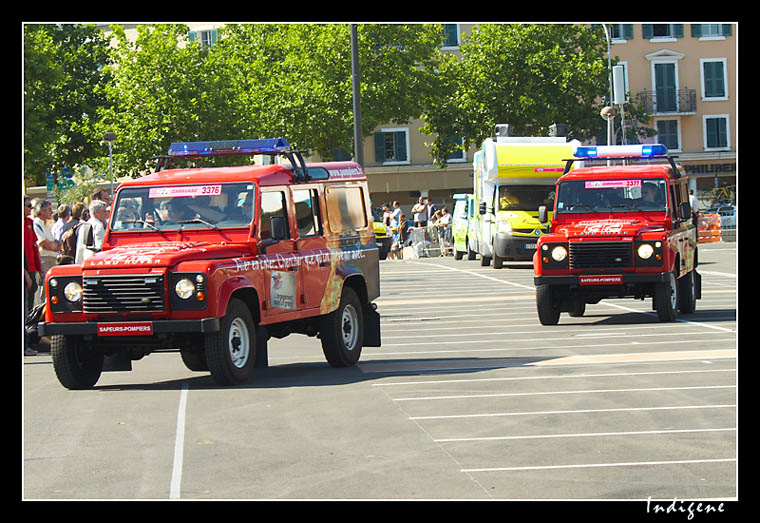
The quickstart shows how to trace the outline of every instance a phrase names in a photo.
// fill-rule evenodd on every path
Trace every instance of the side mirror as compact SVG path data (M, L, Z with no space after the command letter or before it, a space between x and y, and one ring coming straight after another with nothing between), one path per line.
M86 227L84 227L85 233L84 246L89 250L94 252L98 252L101 250L97 248L96 249L95 244L94 235L92 226L90 224L86 224Z
M279 241L287 238L287 234L285 218L282 216L271 216L270 221L271 238L275 241Z
M486 214L486 202L480 202L479 207L479 214L483 215Z
M679 210L680 218L685 220L691 218L691 206L689 202L681 202L679 206Z
M538 207L538 219L540 223L544 224L548 222L548 214L547 209L545 205L542 205Z

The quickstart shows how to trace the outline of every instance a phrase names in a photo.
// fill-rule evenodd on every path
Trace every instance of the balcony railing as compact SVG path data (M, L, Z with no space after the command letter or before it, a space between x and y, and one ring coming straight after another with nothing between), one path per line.
M650 114L695 114L696 110L697 98L696 89L657 89L653 90L643 90L638 94L646 112Z

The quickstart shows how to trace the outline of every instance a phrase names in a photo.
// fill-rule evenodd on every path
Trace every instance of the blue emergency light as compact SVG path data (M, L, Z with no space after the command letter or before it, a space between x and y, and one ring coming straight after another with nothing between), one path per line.
M577 148L574 153L574 156L579 159L586 159L591 160L599 158L639 158L648 159L667 156L668 152L666 146L661 144L640 144L636 145L606 146L582 146Z
M258 154L278 154L290 152L290 146L285 138L273 138L268 139L229 140L217 141L187 142L176 142L171 144L169 148L168 155L173 157L194 156L207 156L225 154L255 155Z

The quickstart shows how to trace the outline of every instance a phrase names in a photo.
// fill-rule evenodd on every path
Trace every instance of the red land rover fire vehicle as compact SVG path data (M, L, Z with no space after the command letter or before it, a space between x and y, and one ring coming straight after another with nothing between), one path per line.
M379 316L372 301L379 296L379 265L365 172L357 162L305 163L301 151L292 150L285 139L278 139L173 143L167 156L159 157L156 173L123 183L117 190L101 250L80 264L55 266L46 277L47 304L40 334L50 336L53 365L60 383L70 389L92 388L104 370L131 370L131 362L157 350L178 350L185 365L193 371L209 371L216 382L223 385L247 383L254 367L267 366L267 340L295 333L318 336L330 366L349 366L357 363L363 346L380 346ZM259 155L286 156L291 165L257 165L172 169L173 160L225 155Z
M551 234L539 238L533 261L538 314L542 325L557 325L561 312L569 312L571 316L582 316L587 303L596 303L605 298L651 298L660 321L674 321L679 310L683 313L692 313L701 294L701 279L696 270L698 264L696 227L693 222L684 172L667 153L665 146L655 145L577 147L574 159L568 160L565 173L557 182ZM593 162L599 160L613 162L660 158L668 161L657 164L584 166L568 171L573 161ZM539 220L546 222L546 208L539 208Z

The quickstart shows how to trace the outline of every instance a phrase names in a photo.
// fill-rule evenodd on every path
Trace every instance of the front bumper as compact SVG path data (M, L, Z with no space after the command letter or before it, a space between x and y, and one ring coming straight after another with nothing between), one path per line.
M667 282L669 278L669 273L633 274L608 274L597 273L593 274L580 274L549 276L534 276L534 282L535 286L542 285L571 286L602 285L606 282L600 279L596 282L588 281L592 278L615 277L620 276L620 281L611 285L636 285ZM582 283L581 279L585 277L587 282Z
M38 331L40 336L65 335L82 335L99 336L99 326L110 325L151 324L151 334L199 333L216 332L220 330L219 318L206 318L198 320L164 320L142 321L104 322L93 321L89 322L43 323L38 323Z
M533 236L517 236L507 233L496 233L494 237L494 254L502 258L507 258L519 261L531 261L535 252L537 242L539 237Z

